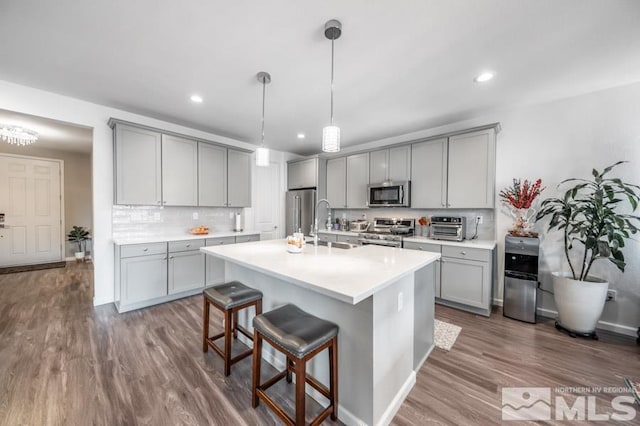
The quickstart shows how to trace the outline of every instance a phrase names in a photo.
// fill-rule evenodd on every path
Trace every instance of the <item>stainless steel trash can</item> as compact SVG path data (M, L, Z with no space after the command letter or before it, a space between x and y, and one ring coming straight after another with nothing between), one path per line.
M539 241L538 237L520 237L508 235L505 239L505 268L503 302L503 315L510 318L531 323L536 323L538 275Z

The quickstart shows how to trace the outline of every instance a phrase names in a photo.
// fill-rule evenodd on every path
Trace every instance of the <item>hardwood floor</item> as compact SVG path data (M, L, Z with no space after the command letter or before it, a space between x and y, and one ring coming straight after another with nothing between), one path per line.
M581 395L597 397L597 413L612 413L610 399L621 394L586 393L565 395L554 392L557 387L624 387L623 377L628 376L640 381L640 348L632 337L598 331L600 340L570 338L555 329L553 320L539 318L540 322L536 325L523 323L503 317L499 309L487 318L436 305L436 318L463 327L450 353L436 348L418 373L416 384L393 421L393 425L489 425L501 423L502 387L552 387L552 403L557 395L562 395L570 405ZM592 424L640 424L640 406L634 405L638 415L630 422L598 421ZM576 422L565 421L527 422L508 421L504 424L551 424L564 425Z
M234 365L230 378L224 378L222 359L211 351L203 355L201 347L201 295L120 315L111 304L95 308L91 305L92 285L91 264L71 264L65 268L0 275L0 425L206 425L264 425L281 424L263 403L256 409L251 408L251 358ZM451 351L435 350L418 374L417 383L394 420L394 425L487 425L500 423L501 386L622 386L622 376L640 377L640 350L633 339L602 333L600 341L573 339L557 332L550 321L535 325L524 324L504 318L499 312L488 319L438 306L436 312L439 319L461 326L462 331ZM283 380L268 391L292 412L294 388ZM598 395L598 413L609 412L611 395ZM308 397L307 421L316 416L322 408ZM220 330L221 316L212 311L212 327ZM265 362L264 377L274 372Z

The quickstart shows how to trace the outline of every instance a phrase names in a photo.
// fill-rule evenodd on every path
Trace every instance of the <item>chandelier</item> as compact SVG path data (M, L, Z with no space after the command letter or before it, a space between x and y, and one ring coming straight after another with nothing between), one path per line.
M0 138L10 144L16 145L23 146L29 145L35 142L38 138L38 133L34 131L22 128L23 127L1 124L0 125Z

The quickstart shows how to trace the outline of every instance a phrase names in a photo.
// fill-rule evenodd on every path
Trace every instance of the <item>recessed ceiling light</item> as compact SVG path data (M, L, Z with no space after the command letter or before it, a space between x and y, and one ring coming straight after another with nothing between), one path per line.
M190 97L190 100L195 103L201 103L203 102L203 98L199 95L195 94Z
M303 139L305 138L305 134L303 133L298 133L297 136L298 139Z
M492 72L483 72L474 79L475 82L478 83L486 82L490 80L494 77L495 74Z

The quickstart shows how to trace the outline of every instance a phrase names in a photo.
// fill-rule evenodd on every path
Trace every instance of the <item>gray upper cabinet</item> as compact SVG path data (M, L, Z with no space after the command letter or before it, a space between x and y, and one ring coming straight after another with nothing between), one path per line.
M346 192L346 157L341 157L328 160L327 163L327 199L333 208L343 208L347 207Z
M198 203L198 145L196 141L169 135L162 134L162 187L163 199L162 204L169 206L196 206Z
M227 193L227 206L232 207L251 207L251 155L245 152L227 149L227 184L228 188Z
M225 206L227 202L227 149L223 147L201 142L198 145L199 152L198 159L198 174L199 178L198 195L198 206Z
M448 182L448 196L447 207L456 208L494 208L495 186L495 130L493 128L449 137Z
M372 184L380 183L389 181L398 182L410 180L411 160L411 147L410 145L391 148L370 152L370 174L369 179Z
M311 158L303 160L288 162L287 175L287 185L288 189L316 188L318 185L318 158Z
M411 208L445 208L447 201L447 138L442 138L414 144L412 144L411 167Z
M346 195L348 208L367 208L367 186L369 183L369 153L350 155L346 159L346 177Z
M162 172L161 133L117 123L115 129L115 203L131 205L162 205Z

